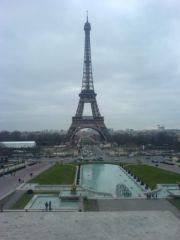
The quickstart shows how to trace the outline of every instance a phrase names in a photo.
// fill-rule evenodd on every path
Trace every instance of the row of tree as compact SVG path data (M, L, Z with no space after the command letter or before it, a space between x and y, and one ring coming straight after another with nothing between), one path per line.
M165 131L163 132L150 132L134 135L126 133L114 133L112 136L112 137L111 141L116 143L119 145L133 145L140 146L145 145L145 146L149 145L149 147L162 147L167 148L165 147L170 147L174 149L179 149L180 151L180 142L178 141L178 137L174 134L169 134L169 133Z
M15 131L11 132L7 131L1 131L0 134L0 142L3 141L35 141L38 146L48 146L59 145L63 143L65 138L65 135L61 133L57 132L47 131L26 132Z
M165 131L163 132L149 132L141 134L141 133L134 135L127 133L115 133L112 135L111 142L120 145L134 145L139 146L143 145L156 146L168 146L175 149L180 149L180 143L178 140L177 136L174 134L169 134L169 133ZM63 144L65 139L65 135L61 132L51 131L26 132L15 131L11 132L7 131L1 131L0 134L0 142L3 141L36 141L37 145L42 146L50 146Z

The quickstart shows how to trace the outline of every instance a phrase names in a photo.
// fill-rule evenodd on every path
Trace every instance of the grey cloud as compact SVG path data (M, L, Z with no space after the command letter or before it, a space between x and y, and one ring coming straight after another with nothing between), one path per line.
M180 1L157 1L153 0L147 1L132 0L126 1L85 1L81 0L77 1L52 1L48 0L44 1L24 1L20 0L10 1L1 0L0 5L0 93L0 129L19 130L57 129L68 128L71 122L71 118L75 113L78 102L78 94L81 88L83 60L84 38L83 26L85 19L85 10L89 9L89 18L92 27L91 36L93 69L95 89L98 94L97 98L101 113L105 116L107 127L118 129L131 128L139 129L155 127L159 122L169 128L179 128L180 84L179 80L180 74L180 32L179 28L180 20Z

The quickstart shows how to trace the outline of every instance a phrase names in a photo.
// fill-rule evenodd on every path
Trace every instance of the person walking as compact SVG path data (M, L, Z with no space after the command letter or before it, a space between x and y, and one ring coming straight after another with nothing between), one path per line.
M49 201L49 211L53 210L52 209L51 201Z
M155 196L156 198L157 200L157 191Z
M46 202L45 205L45 209L47 212L48 208L48 202Z
M0 205L0 211L3 212L3 208L4 206L2 202Z
M147 199L149 199L149 193L146 194Z

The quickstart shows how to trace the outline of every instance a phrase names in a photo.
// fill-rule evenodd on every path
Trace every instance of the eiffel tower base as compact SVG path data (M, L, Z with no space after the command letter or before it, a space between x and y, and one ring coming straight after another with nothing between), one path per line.
M107 141L110 140L110 135L104 123L104 118L102 117L95 117L97 118L91 117L73 117L72 119L72 123L70 127L66 136L66 140L70 142L73 142L75 137L76 133L82 129L89 128L94 130L98 132L101 137L103 141Z

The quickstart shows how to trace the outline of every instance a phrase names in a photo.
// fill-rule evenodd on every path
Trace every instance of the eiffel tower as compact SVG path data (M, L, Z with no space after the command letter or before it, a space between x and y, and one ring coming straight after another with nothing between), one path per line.
M83 71L82 87L79 96L80 97L79 102L76 113L74 117L72 117L72 123L68 131L66 136L66 140L72 142L74 138L74 137L79 130L86 128L90 128L96 130L104 141L108 141L110 139L110 135L104 123L104 117L101 116L97 103L96 99L96 95L97 95L94 90L93 80L92 69L91 56L90 35L91 26L89 22L88 21L88 14L87 16L87 20L84 26L85 36L84 60ZM85 103L89 103L91 104L92 116L83 116L84 105Z

